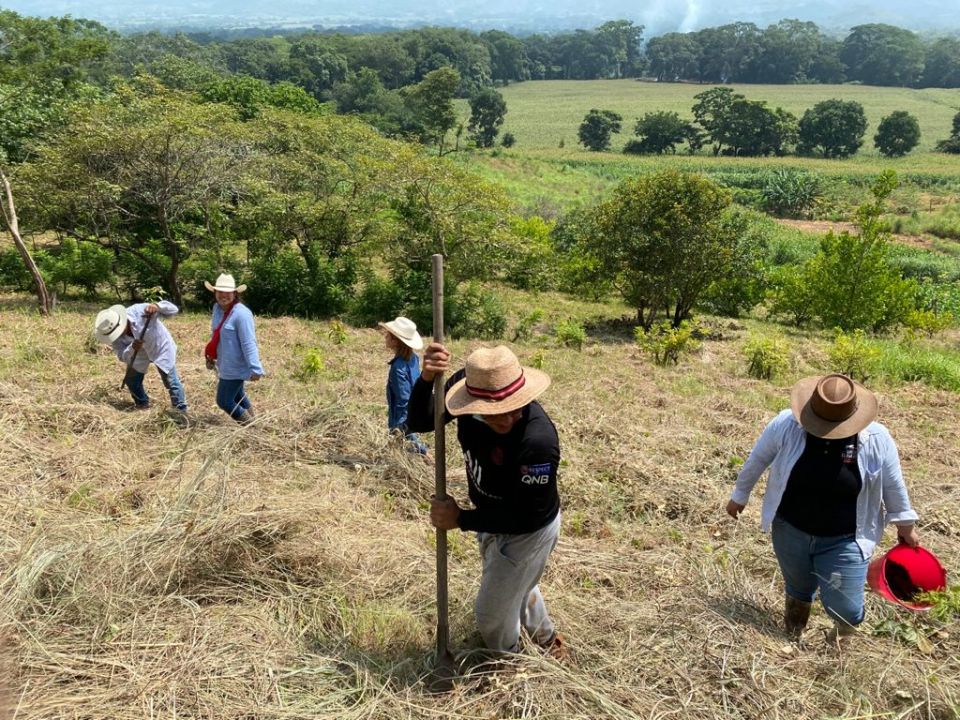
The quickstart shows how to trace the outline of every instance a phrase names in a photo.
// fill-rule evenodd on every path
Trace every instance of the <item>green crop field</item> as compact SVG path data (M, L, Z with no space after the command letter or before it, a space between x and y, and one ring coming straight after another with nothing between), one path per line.
M517 143L512 149L465 155L460 159L486 178L506 188L521 205L547 214L572 204L596 202L619 180L636 174L672 168L709 174L726 185L751 186L757 173L781 167L796 168L814 172L831 181L831 193L846 206L856 205L872 177L891 167L914 194L931 192L952 203L960 190L960 157L932 151L936 142L949 136L953 116L960 110L960 89L932 89L918 90L850 85L734 85L736 92L789 110L798 116L821 100L836 98L855 100L863 104L869 122L862 149L854 157L843 160L791 156L751 158L714 157L707 149L696 155L630 156L622 154L622 147L633 135L634 122L648 111L671 110L691 119L694 96L714 86L707 84L637 82L633 80L605 80L597 81L531 81L501 88L508 110L501 133L513 133ZM917 116L923 132L919 148L901 159L884 158L872 145L878 121L895 110L905 110ZM584 116L592 108L613 110L624 117L622 132L613 137L610 152L590 152L578 144L577 129ZM470 112L465 102L459 107L464 121Z
M648 112L663 110L678 112L682 116L692 118L691 108L695 102L694 96L714 86L705 84L639 82L635 80L602 80L598 81L533 81L508 86L500 90L507 103L508 113L502 130L516 135L518 149L556 149L562 139L567 148L577 146L577 129L585 114L592 108L613 110L624 117L624 130L614 141L612 150L619 151L630 136L636 119ZM873 148L872 137L881 118L896 110L905 110L917 116L921 126L922 138L917 153L932 150L937 141L949 135L952 117L960 110L960 89L929 89L919 90L851 85L733 85L734 89L750 99L765 101L772 106L780 106L800 117L804 111L820 101L835 98L860 102L864 107L869 123L866 140L860 156L879 158L879 153ZM954 158L954 167L960 166Z

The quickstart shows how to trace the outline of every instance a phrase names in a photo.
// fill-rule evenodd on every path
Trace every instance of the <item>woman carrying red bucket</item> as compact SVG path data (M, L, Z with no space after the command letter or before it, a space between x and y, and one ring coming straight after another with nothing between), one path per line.
M914 512L903 480L897 448L887 429L876 421L877 399L870 391L846 376L837 374L803 379L791 390L791 405L767 425L743 466L726 510L735 519L745 507L753 487L767 468L771 468L762 505L761 527L772 534L774 550L784 578L785 592L784 622L787 633L797 640L808 622L812 602L818 593L827 614L835 621L833 635L838 641L850 637L864 618L864 588L869 560L887 524L894 524L905 552L920 552ZM913 572L917 564L911 556L910 565L899 565L885 556L892 575L905 568L908 580L899 591L913 598L912 584L925 589ZM885 585L895 597L890 580Z

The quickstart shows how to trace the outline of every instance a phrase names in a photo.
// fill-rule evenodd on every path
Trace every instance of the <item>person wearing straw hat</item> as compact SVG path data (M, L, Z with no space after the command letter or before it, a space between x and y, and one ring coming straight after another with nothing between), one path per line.
M135 408L146 409L150 407L150 399L144 387L145 374L151 363L155 365L163 383L169 394L172 407L185 416L188 408L184 389L176 368L177 345L160 318L175 316L178 312L177 305L164 300L157 303L141 303L130 306L114 305L98 313L94 322L94 336L98 341L111 346L118 359L130 368L125 383L133 399Z
M477 349L468 356L465 368L452 375L445 384L445 422L457 419L457 437L465 458L469 496L474 508L463 508L452 498L432 499L430 517L434 527L477 532L482 561L482 575L474 611L485 645L493 651L517 652L522 627L531 640L558 658L565 654L564 640L551 620L538 585L548 559L557 542L560 528L560 500L556 482L561 453L556 428L536 398L549 387L550 378L540 370L521 366L515 354L505 346ZM408 428L419 433L433 430L433 379L448 369L450 353L441 343L431 343L425 350L423 371L414 387L409 404Z
M809 618L811 604L818 590L825 610L834 621L833 638L845 642L864 619L864 586L869 560L888 523L895 523L900 541L915 547L920 543L915 524L918 517L911 505L902 474L897 448L888 430L876 420L878 405L873 393L843 374L807 377L791 388L791 407L778 415L766 426L740 471L726 512L736 519L743 510L756 483L765 470L770 467L761 513L761 528L772 534L773 547L785 581L784 627L790 636L799 640Z
M411 451L427 457L428 449L416 434L407 432L408 403L413 388L420 375L419 359L415 351L423 349L423 342L414 321L399 315L395 320L377 323L384 332L384 341L386 348L395 354L390 361L386 391L388 411L388 431L403 434Z
M251 422L254 416L254 411L244 386L246 381L256 382L265 374L260 360L252 312L240 301L239 294L246 290L246 285L237 286L231 274L221 274L214 284L204 281L206 288L214 293L216 303L213 307L211 325L212 335L204 350L207 367L211 369L216 368L219 377L216 399L217 405L239 423L244 424Z

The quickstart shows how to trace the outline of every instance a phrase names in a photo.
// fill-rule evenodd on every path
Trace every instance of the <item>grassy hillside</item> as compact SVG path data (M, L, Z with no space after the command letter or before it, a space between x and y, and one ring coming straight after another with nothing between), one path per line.
M614 136L613 150L619 152L632 133L635 120L649 111L675 111L684 117L692 118L691 107L695 103L694 96L712 87L708 84L638 82L634 80L606 80L602 81L537 81L515 84L501 89L509 110L502 130L516 135L518 150L556 150L562 139L567 148L577 148L577 129L585 114L592 108L613 110L624 117L624 128L619 136ZM851 85L733 85L734 89L750 99L767 101L771 106L780 106L801 118L804 111L820 101L833 98L857 101L863 105L868 119L867 141L853 162L862 162L881 157L873 146L873 136L880 119L896 110L905 110L915 115L920 122L922 137L917 155L932 150L936 142L949 136L952 118L960 109L960 89L929 89L919 90Z
M574 653L563 666L528 649L493 677L475 669L472 607L480 569L474 542L467 534L451 533L451 635L465 674L451 695L431 696L421 683L433 639L433 535L424 513L433 478L429 469L391 444L385 430L385 360L378 332L290 319L258 319L258 331L268 376L250 390L261 416L250 428L232 425L213 405L215 381L199 358L209 327L206 315L187 315L168 322L180 345L179 365L197 425L180 430L166 417L159 378L147 379L156 409L136 414L118 389L122 368L105 350L84 345L95 307L65 304L51 320L38 319L25 299L0 298L0 539L0 644L13 675L6 692L17 720L31 718L558 718L957 717L960 712L960 638L954 625L902 612L870 595L866 628L854 651L840 656L823 639L828 623L818 610L804 648L790 647L778 626L782 592L770 541L758 531L759 490L741 522L734 523L721 511L737 469L766 420L785 405L794 379L826 369L824 335L787 333L793 356L790 374L774 383L746 378L742 348L749 337L772 329L758 322L714 321L714 338L678 367L657 368L633 349L621 306L576 304L561 296L503 293L513 308L547 312L538 336L515 347L525 363L540 362L555 382L542 401L558 425L565 460L560 483L564 506L563 536L543 582L544 594ZM877 383L882 419L898 443L924 540L954 570L960 563L960 395L919 384ZM582 353L555 345L551 324L569 315L586 321L591 340ZM461 362L474 343L452 345ZM464 500L463 482L453 479L452 492ZM304 364L311 349L324 363ZM453 470L463 463L451 447ZM956 347L956 334L939 344Z

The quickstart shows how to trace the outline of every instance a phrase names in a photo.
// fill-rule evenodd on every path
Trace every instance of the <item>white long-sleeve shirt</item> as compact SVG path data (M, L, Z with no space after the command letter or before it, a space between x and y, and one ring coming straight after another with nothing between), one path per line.
M862 484L857 500L856 525L856 540L865 558L869 558L880 539L887 523L911 523L919 517L912 508L902 474L897 448L888 430L878 422L873 422L858 434L858 462ZM790 409L781 412L767 425L744 464L738 476L731 499L746 506L753 488L766 469L770 468L761 511L761 527L765 532L769 532L793 468L803 451L806 443L806 432L793 415Z
M177 347L171 335L159 317L154 317L143 338L143 345L135 360L133 369L144 374L152 361L163 373L168 373L175 367ZM132 335L123 334L111 344L115 354L124 364L128 365L133 354L133 342L140 334L148 317L145 312L148 303L139 303L126 308L126 314L131 326ZM157 303L159 316L169 317L178 313L177 306L166 300Z

